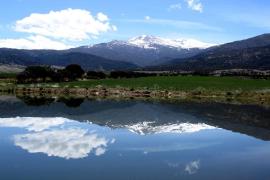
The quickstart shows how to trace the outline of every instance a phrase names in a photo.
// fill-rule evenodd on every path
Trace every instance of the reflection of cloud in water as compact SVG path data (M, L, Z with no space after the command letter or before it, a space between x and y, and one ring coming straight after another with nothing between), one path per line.
M16 145L26 150L31 153L44 153L50 156L54 156L69 159L75 159L87 157L89 153L94 152L95 155L99 156L105 153L108 142L104 137L100 137L96 134L87 134L87 130L79 129L69 129L65 130L55 130L39 132L27 134L17 135L14 136L15 144Z
M197 132L202 130L211 129L215 129L215 127L207 125L208 124L200 123L197 124L187 123L172 124L162 125L158 126L153 124L153 122L141 122L143 123L139 123L132 125L130 125L124 126L132 132L137 133L141 135L150 134L171 133L192 133Z
M196 150L208 147L213 146L220 144L219 142L197 142L191 143L193 142L187 143L183 142L181 143L177 143L169 145L169 144L157 146L136 147L126 148L122 148L122 150L129 151L140 151L144 153L144 152L151 153L168 152L179 151L192 150Z
M103 155L106 151L108 144L113 144L115 141L115 139L109 140L103 137L98 136L98 134L94 132L90 132L86 129L83 129L79 127L74 127L73 121L63 118L49 118L27 117L19 117L15 118L0 118L0 127L4 127L23 128L31 132L24 134L20 134L14 135L14 141L15 145L20 147L30 153L44 153L49 156L53 156L68 159L73 159L84 158L88 156L91 152L97 156ZM67 124L69 128L65 127Z
M167 163L169 167L173 168L177 168L181 165L178 163L169 162Z
M7 127L24 128L28 130L29 131L34 131L38 132L54 127L64 124L64 123L69 121L68 119L62 118L48 118L30 117L17 117L15 118L0 118L0 127Z
M189 174L191 175L192 174L198 173L197 172L200 168L200 162L198 159L197 161L193 161L187 164L184 170Z

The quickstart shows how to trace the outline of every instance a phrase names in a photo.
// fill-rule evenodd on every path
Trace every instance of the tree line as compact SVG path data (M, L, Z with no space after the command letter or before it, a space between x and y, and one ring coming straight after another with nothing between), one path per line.
M79 79L103 79L110 78L114 79L125 78L134 78L154 76L179 76L177 75L185 76L189 75L196 76L243 76L251 78L264 79L269 79L270 75L270 71L246 70L235 70L213 71L215 72L209 71L195 71L185 72L187 71L179 72L156 72L146 71L142 72L126 71L113 71L109 72L97 71L84 71L80 65L75 64L71 64L64 68L63 69L55 68L48 66L30 66L26 68L23 72L17 75L16 80L17 78L17 83L21 84L30 83L36 83L59 82L64 82L75 81Z
M113 71L109 72L95 71L84 71L82 67L80 65L74 64L70 64L72 65L69 65L63 69L54 68L50 66L30 66L26 68L23 72L18 74L16 78L18 83L20 84L29 83L36 83L57 82L63 82L74 81L80 79L98 79L115 78L113 79L122 78L135 78L142 77L155 76L158 74L152 73L135 72L131 71Z
M23 72L18 74L16 78L18 83L26 83L53 82L59 82L70 81L75 80L82 77L85 73L83 69L78 65L73 64L61 69L53 68L49 66L30 66L26 68Z

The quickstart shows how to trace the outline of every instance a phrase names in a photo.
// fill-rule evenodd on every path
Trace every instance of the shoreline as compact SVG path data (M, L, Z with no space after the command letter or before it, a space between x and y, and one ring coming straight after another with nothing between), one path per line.
M191 100L213 102L219 102L247 104L262 105L270 106L270 90L246 91L213 91L196 89L192 91L180 91L158 90L137 89L123 88L109 88L100 86L93 88L52 88L22 87L24 88L17 87L9 91L8 93L18 96L43 97L71 97L80 98L113 99L117 100L126 99L140 99L153 101L158 100L174 101L181 100Z

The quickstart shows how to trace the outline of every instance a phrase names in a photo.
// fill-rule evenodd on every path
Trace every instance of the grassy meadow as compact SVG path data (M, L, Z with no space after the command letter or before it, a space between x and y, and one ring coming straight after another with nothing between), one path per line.
M16 76L16 74L14 73L0 73L0 90L6 90L15 88Z
M117 88L121 87L126 88L156 90L162 90L185 91L190 91L198 89L213 91L233 91L238 90L247 91L266 90L270 90L270 80L252 79L240 77L215 77L211 76L207 77L203 76L159 76L155 77L145 77L141 78L121 79L114 79L92 80L83 80L71 82L53 83L45 83L30 85L20 85L18 86L34 87L63 88L61 87L72 88L88 88L95 87L100 85L104 87Z

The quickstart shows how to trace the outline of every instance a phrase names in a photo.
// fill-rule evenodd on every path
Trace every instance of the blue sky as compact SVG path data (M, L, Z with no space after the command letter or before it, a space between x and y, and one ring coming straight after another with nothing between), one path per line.
M42 48L48 48L47 46L57 49L62 49L66 47L90 44L109 41L115 39L125 40L142 34L149 35L154 35L173 39L178 38L191 38L210 43L223 43L246 38L270 32L270 0L199 0L138 0L134 1L120 0L12 0L6 1L2 0L0 8L0 46L7 46L16 48L20 48L23 44L25 48L37 47ZM81 27L77 30L76 26Z

